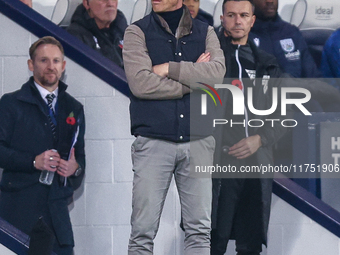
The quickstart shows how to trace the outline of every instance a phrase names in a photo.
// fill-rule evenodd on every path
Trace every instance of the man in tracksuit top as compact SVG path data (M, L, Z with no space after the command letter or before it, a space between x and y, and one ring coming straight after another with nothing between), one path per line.
M212 160L215 144L212 134L212 121L210 129L198 127L200 132L192 134L190 121L193 117L190 110L190 102L195 91L200 91L197 86L204 86L196 82L201 82L211 86L222 82L225 71L224 58L216 35L213 28L202 22L191 18L189 10L182 4L182 0L152 1L153 12L127 28L124 39L123 57L126 75L132 93L130 109L131 121L131 132L136 138L132 146L132 156L134 176L131 224L132 228L129 244L129 255L142 254L153 254L153 241L157 232L166 195L173 175L175 179L180 197L185 234L184 255L210 255L210 240L212 187L210 178L201 178L193 177L189 166L198 165L212 165Z
M224 255L229 239L236 239L236 250L238 255L258 255L262 250L262 244L267 244L267 234L270 210L272 185L272 178L255 174L241 173L243 167L248 166L273 165L272 145L284 134L286 128L278 123L281 118L279 105L271 115L256 115L245 105L245 115L233 115L235 97L233 97L229 90L218 90L223 102L227 103L216 117L239 123L232 125L217 125L215 132L216 146L214 165L235 167L239 173L234 174L224 173L214 176L213 183L214 189L211 243L211 255ZM247 103L247 97L253 97L253 108L262 110L271 108L273 102L272 93L274 86L279 87L276 82L282 73L276 61L275 57L259 49L248 38L248 34L255 20L251 0L224 0L221 20L224 28L218 36L225 58L227 71L226 71L224 84L231 84L237 86L243 93ZM259 120L272 119L279 120L274 125L267 123L261 126L252 122L248 125L248 121L253 119ZM249 95L249 89L253 90L253 95ZM243 121L245 125L240 125Z
M275 56L276 57L281 69L285 72L296 78L311 78L320 77L320 73L308 49L308 47L299 29L287 22L283 21L277 12L278 6L278 0L254 0L256 20L249 37L259 48Z

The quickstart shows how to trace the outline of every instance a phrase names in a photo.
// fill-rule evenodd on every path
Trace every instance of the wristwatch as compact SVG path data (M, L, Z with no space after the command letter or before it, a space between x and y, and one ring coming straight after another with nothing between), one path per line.
M78 167L74 173L74 177L75 175L76 177L80 175L82 171L82 169L79 163L78 166Z

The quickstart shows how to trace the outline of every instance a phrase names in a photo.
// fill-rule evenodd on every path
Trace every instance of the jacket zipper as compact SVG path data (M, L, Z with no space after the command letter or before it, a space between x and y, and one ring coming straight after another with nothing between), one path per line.
M239 60L239 51L240 45L238 45L238 47L235 52L235 55L239 70L239 80L241 81L242 85L242 91L244 95L244 85L242 79L242 68L241 64ZM245 109L244 107L245 115L245 133L246 137L249 137L248 128L248 114L246 106L246 103L245 105Z

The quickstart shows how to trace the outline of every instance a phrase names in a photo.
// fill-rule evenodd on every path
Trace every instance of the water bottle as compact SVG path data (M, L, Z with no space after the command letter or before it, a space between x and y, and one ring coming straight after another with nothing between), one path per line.
M54 177L55 172L50 171L46 170L42 170L44 171L41 171L41 176L40 174L39 182L46 185L51 185Z
M39 182L46 185L50 185L52 184L55 172L50 171L46 170L42 170L44 171L41 171L41 176L40 174ZM53 149L52 150L56 152L58 151L54 149Z

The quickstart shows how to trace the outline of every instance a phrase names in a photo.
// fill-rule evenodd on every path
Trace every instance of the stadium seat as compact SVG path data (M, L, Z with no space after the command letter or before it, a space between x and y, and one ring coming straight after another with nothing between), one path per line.
M74 12L77 6L82 3L82 0L58 0L55 6L52 14L51 21L61 27L66 27L70 25L71 19Z
M150 0L137 0L134 5L133 8L132 16L131 17L130 24L131 24L136 21L142 18L146 15L151 12L151 5Z
M315 0L298 0L294 6L291 18L290 23L297 26L299 28L307 43L310 51L317 65L320 66L323 47L326 41L333 31L340 27L340 21L339 17L340 13L340 0L329 0L325 1Z
M215 28L219 27L221 24L220 16L222 15L222 8L223 0L218 0L216 4L215 5L213 13L214 25Z
M279 12L280 17L285 21L288 22L290 22L292 14L293 8L294 8L294 4L284 4Z

